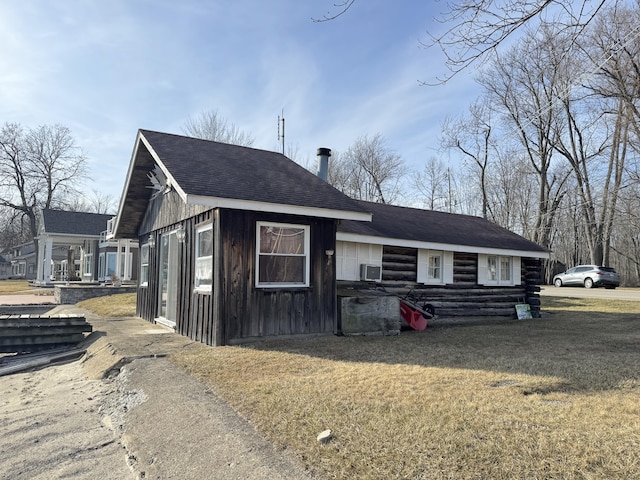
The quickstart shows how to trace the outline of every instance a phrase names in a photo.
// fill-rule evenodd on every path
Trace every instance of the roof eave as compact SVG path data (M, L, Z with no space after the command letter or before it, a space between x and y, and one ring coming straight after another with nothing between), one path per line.
M401 239L375 236L357 234L342 232L337 232L336 240L352 242L413 248L438 250L458 252L515 256L546 259L550 258L550 252L546 251L524 250L513 248L503 248L463 245Z
M373 214L366 212L303 206L264 202L197 195L186 195L186 204L206 206L213 208L222 208L287 214L344 220L350 220L370 222Z
M137 238L137 234L125 233L121 231L121 220L127 205L126 199L130 189L132 177L134 172L141 145L147 150L152 157L154 161L161 169L169 181L169 185L175 190L186 204L186 194L161 160L157 153L150 143L145 137L142 131L138 130L136 139L123 190L120 200L118 212L115 218L113 233L115 238Z

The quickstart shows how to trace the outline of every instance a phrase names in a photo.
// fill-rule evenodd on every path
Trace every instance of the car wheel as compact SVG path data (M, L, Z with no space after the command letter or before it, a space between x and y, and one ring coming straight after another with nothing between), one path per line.
M593 280L589 278L586 278L584 281L584 287L587 288L592 288L593 286Z
M556 279L554 282L555 287L562 287L562 281L560 279Z

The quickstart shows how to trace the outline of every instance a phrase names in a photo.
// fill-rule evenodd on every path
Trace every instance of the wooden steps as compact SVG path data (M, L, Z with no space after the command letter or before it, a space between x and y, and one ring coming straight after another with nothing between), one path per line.
M0 315L0 353L27 353L73 346L85 339L84 332L92 332L92 326L88 323L83 315L70 315L66 314L50 315L43 315L24 314L20 315Z

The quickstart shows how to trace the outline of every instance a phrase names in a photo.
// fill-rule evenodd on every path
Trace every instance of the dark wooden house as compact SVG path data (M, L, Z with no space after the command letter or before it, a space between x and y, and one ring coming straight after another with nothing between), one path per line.
M339 221L371 221L371 215L361 204L347 197L310 172L278 153L156 132L141 130L137 136L114 229L115 237L139 239L140 265L137 312L142 318L172 326L180 333L211 345L224 345L264 336L335 333L337 328L337 305L335 267L336 232Z
M140 262L137 311L142 318L174 327L179 333L211 345L226 345L261 337L337 333L341 328L337 294L350 288L383 287L389 292L401 295L412 289L422 290L441 316L514 316L516 303L529 303L535 313L539 306L540 259L548 257L549 251L483 218L363 202L350 199L316 176L279 153L156 132L140 130L136 141L113 231L116 237L140 240ZM328 160L326 148L318 151Z

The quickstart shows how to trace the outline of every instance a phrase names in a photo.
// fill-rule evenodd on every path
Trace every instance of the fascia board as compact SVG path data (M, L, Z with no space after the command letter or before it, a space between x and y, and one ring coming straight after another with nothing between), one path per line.
M337 232L336 240L352 242L413 248L427 249L449 251L457 252L515 256L546 259L550 258L550 253L546 252L506 249L460 245L397 239L348 233L341 232Z
M138 131L127 173L122 193L121 193L119 206L117 215L116 215L113 229L114 233L118 231L120 222L123 212L125 204L125 200L130 184L135 164L135 160L137 156L140 144L141 131Z
M370 222L373 214L369 213L311 207L281 204L234 199L196 195L187 195L186 204L206 206L213 208L224 208L240 210L256 211L307 216L336 219L362 221L366 221Z
M99 234L98 235L78 234L63 234L52 232L41 234L38 238L37 236L38 240L46 240L47 238L51 238L53 242L57 243L74 242L85 240L98 240L101 238Z

